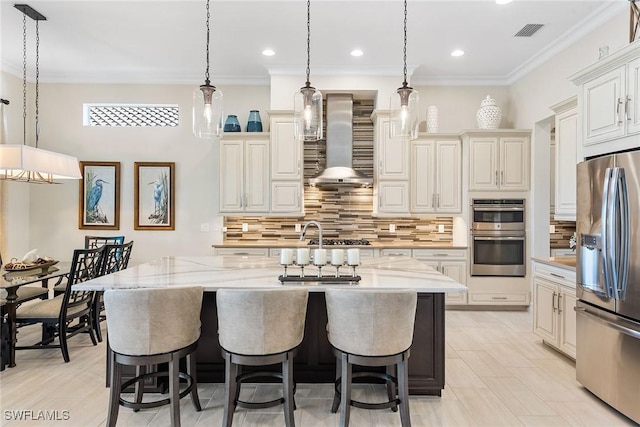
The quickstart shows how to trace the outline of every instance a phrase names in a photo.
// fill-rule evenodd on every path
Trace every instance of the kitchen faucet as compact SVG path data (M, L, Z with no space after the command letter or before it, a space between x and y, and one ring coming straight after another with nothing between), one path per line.
M314 225L318 228L319 234L319 249L322 249L323 236L323 232L322 227L320 223L316 221L308 221L304 226L301 233L300 238L301 241L304 240L307 228L310 225Z

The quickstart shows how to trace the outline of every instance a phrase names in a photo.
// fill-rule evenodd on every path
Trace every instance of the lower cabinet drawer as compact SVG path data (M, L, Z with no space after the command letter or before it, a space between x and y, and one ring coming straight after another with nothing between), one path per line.
M449 293L445 293L445 304L460 305L467 304L467 293L465 292L453 292Z
M240 256L269 256L269 248L214 248L214 254L221 256L227 255Z
M529 293L469 293L469 304L505 304L522 305L529 304Z
M380 256L402 256L411 257L412 255L412 250L410 249L381 249L380 252Z

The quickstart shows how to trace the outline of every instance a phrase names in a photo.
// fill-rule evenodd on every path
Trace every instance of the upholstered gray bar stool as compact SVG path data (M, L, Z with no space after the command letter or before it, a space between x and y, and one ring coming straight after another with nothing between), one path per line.
M308 290L301 288L287 289L220 289L216 294L219 340L225 362L225 393L223 426L231 427L236 406L251 408L261 408L284 404L285 426L295 426L293 413L295 404L293 400L294 389L293 372L293 358L303 338L308 297ZM282 379L283 389L283 397L272 401L255 403L239 401L241 383L250 379L274 376ZM252 372L240 374L240 366L263 366L282 363L282 373L262 372Z
M328 320L328 337L337 357L336 388L332 412L336 412L341 403L340 427L345 427L349 425L350 406L368 409L400 408L401 423L403 427L411 426L408 399L408 385L407 364L413 337L417 299L417 292L410 290L363 290L329 289L325 291ZM359 402L351 399L351 387L353 377L377 377L385 380L390 401L381 403L371 403ZM383 366L387 367L386 373L351 373L354 365L373 367ZM395 369L397 367L397 376L393 376Z
M107 425L111 427L116 425L120 405L137 410L144 409L170 404L171 426L180 426L179 399L189 394L197 412L201 410L197 389L197 382L195 364L195 352L200 334L200 317L203 295L203 287L183 287L185 288L108 290L104 292L104 303L107 316L108 337L109 345L112 351L111 362L110 399ZM145 366L168 363L169 388L169 398L155 401L142 403L144 379L167 374L158 372L146 373ZM136 377L122 383L121 378L121 365L136 365ZM129 385L135 385L135 402L125 400L119 396ZM187 373L179 372L179 360L186 356ZM179 390L179 378L186 380L187 386L181 393Z

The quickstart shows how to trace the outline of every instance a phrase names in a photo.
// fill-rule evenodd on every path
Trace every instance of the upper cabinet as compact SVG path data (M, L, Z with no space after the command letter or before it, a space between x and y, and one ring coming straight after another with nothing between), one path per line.
M238 133L224 136L220 143L220 212L241 214L254 213L269 213L269 134L255 133Z
M640 76L640 46L639 42L634 42L570 77L570 80L580 87L579 91L578 108L582 124L582 156L587 157L633 148L640 146L638 139L630 137L640 132L640 87L638 83Z
M519 191L528 191L529 187L530 151L530 131L506 130L469 131L463 133L463 139L469 148L469 191L494 191L498 190Z
M375 130L375 137L374 164L377 169L377 178L380 180L409 180L409 140L406 138L396 137L390 138L389 122L390 122L388 114L376 113Z
M462 154L460 138L456 135L444 135L434 136L426 135L416 140L411 142L411 173L410 186L411 192L410 201L411 213L461 213L462 176Z
M576 182L577 146L580 139L580 130L577 106L577 97L573 97L550 108L555 112L555 171L551 171L555 175L553 191L554 197L554 218L557 220L576 221L576 193L577 189Z
M271 111L270 119L271 187L271 212L280 215L303 215L303 154L302 141L294 137L294 127L293 114L289 112L279 112Z

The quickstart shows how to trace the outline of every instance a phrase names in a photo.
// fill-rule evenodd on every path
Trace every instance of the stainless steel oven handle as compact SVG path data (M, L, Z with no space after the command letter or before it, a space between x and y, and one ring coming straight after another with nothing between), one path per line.
M577 315L582 315L588 318L618 331L634 338L640 339L640 331L632 329L610 320L604 319L591 313L584 308L580 307L574 307L574 311L575 311Z
M486 241L491 241L512 240L519 240L523 241L525 240L525 236L501 236L497 237L477 236L472 236L473 240Z
M524 211L524 207L502 206L495 206L495 205L491 207L482 206L478 206L472 205L472 209L475 211L484 212L495 212L518 211Z

